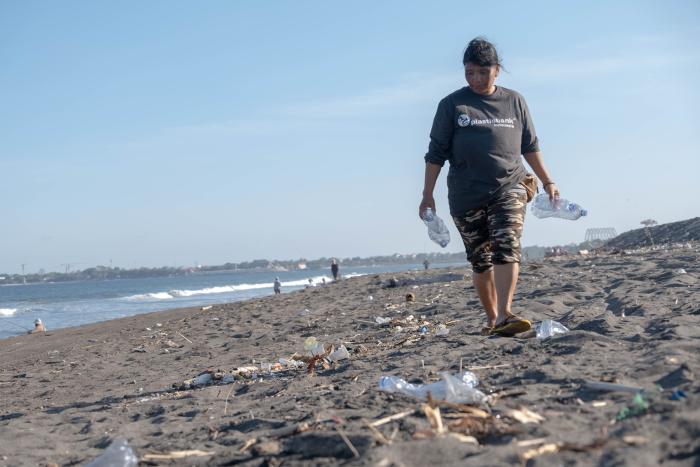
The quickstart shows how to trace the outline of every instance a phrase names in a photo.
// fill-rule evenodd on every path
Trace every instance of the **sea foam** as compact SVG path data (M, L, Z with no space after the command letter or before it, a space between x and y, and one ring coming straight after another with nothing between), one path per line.
M12 316L16 313L17 309L9 308L0 308L0 317L7 317Z
M125 297L124 300L137 301L146 301L169 300L182 297L189 297L201 295L228 293L267 288L272 289L274 283L270 282L264 283L247 283L232 285L218 286L192 290L186 289L176 289L165 292L156 292L136 295ZM331 281L330 277L322 275L304 279L282 282L282 287L303 287L309 285L310 278L314 286L322 284L324 279L327 283Z

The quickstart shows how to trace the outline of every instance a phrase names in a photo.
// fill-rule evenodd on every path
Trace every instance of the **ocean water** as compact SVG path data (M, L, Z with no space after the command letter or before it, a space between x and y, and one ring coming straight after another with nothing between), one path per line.
M234 302L273 294L272 286L275 276L280 278L283 293L301 289L309 284L310 278L315 286L321 286L324 279L328 282L332 281L329 268L321 270L297 270L285 272L262 271L250 272L230 272L198 274L183 276L101 281L83 281L0 286L0 338L23 334L33 327L34 320L40 317L49 331L56 329L91 323L160 310ZM341 275L346 278L370 274L423 269L419 263L398 265L345 268L341 265ZM431 267L459 267L461 264L437 264Z

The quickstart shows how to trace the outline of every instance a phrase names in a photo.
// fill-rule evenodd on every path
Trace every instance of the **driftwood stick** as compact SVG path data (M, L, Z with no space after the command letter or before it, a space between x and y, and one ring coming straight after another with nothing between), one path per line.
M305 422L302 423L291 425L268 431L259 435L262 436L272 438L280 438L289 436L309 430L309 424Z
M188 342L191 344L193 344L193 342L186 337L179 331L177 331L178 334Z
M395 420L398 420L414 413L415 409L410 410L399 413L379 419L371 423L371 426L377 427Z
M365 421L366 426L369 428L373 435L376 440L382 444L386 445L391 444L391 441L386 438L376 427L372 426L369 422Z
M499 368L512 366L511 365L510 363L506 363L504 364L493 365L481 366L477 366L468 368L469 371L477 370L494 369Z
M224 415L226 415L227 411L228 400L235 386L233 384L227 395L225 401Z
M345 443L352 452L355 458L359 458L360 454L359 453L350 440L344 432L340 427L336 426L335 428Z

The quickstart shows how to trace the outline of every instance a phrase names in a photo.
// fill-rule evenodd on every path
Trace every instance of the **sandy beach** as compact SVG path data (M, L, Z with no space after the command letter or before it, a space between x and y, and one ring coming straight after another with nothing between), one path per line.
M483 319L467 267L350 278L325 286L238 303L161 312L0 341L0 466L80 465L100 456L113 439L125 438L143 465L369 465L392 466L451 465L700 465L700 385L695 376L700 370L700 244L692 243L550 259L523 265L513 311L535 322L551 318L570 330L543 340L528 335L511 338L480 336ZM477 387L488 396L486 403L473 406L422 401L409 396L379 391L379 377L392 374L418 384L437 382L442 372L456 373L470 368L481 380ZM314 336L330 350L345 345L351 357L325 364L322 359L298 369L275 365L280 359L303 358L305 339ZM590 387L590 382L614 383L645 392L603 391ZM447 326L448 335L437 335L440 323ZM376 317L393 319L378 325ZM204 374L198 386L190 380Z

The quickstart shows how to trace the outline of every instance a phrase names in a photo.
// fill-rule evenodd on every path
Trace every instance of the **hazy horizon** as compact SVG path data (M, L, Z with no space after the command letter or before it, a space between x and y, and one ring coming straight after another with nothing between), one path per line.
M3 221L0 251L0 271L5 274L57 271L112 264L124 268L236 263L262 258L370 257L405 252L460 252L464 249L447 213L446 166L435 189L437 211L450 226L452 241L444 251L430 241L417 214L430 127L439 99L465 85L460 56L469 39L483 34L497 45L506 66L497 84L519 91L529 103L546 164L564 196L586 207L590 215L575 222L526 216L523 246L582 243L587 228L614 227L618 233L639 228L641 219L653 218L661 224L698 216L700 153L695 139L700 77L700 4L694 1L532 2L409 4L396 1L341 4L322 2L255 4L214 1L201 6L179 1L62 4L32 0L0 3L0 97L4 110L0 116L0 217Z

